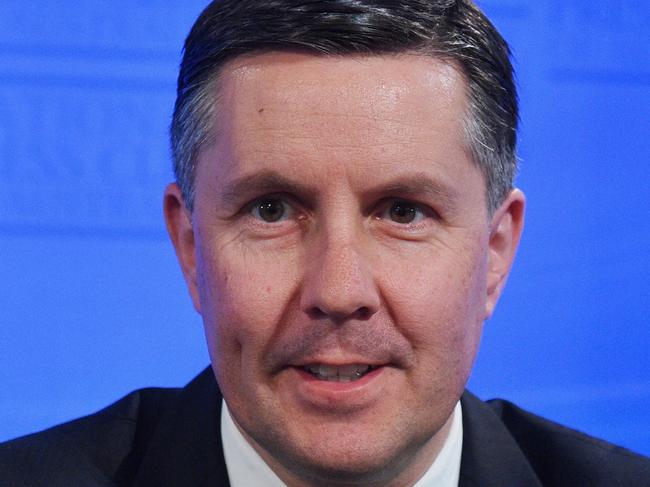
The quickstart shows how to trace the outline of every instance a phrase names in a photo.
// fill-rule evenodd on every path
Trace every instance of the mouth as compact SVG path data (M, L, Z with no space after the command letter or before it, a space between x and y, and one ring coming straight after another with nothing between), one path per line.
M320 414L356 414L365 411L379 403L393 387L398 385L401 375L396 367L391 363L369 363L361 358L346 360L339 357L339 360L324 360L315 358L285 367L285 373L280 375L281 384L287 389L306 410Z
M353 382L362 378L367 374L378 368L380 366L365 364L332 365L315 363L316 364L308 364L299 368L311 375L318 380L336 382Z

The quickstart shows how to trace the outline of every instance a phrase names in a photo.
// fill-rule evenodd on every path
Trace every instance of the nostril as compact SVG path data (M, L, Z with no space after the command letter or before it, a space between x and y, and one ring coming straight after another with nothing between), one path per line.
M321 319L327 317L327 313L324 312L324 311L317 307L314 307L309 310L309 314L312 319Z
M357 315L359 319L365 320L369 318L370 318L371 314L372 314L370 310L367 306L362 306L364 307L360 307L357 311Z
M309 309L308 313L311 319L322 319L327 318L337 322L341 321L345 321L349 319L366 320L370 318L373 313L370 307L364 306L358 308L352 313L341 312L324 310L317 306L315 306Z

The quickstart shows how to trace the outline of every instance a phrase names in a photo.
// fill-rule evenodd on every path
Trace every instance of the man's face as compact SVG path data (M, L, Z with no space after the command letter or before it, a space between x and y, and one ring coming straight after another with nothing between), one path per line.
M380 480L406 474L413 461L427 465L440 447L452 409L463 391L478 346L482 325L495 303L505 272L492 272L494 224L486 212L484 179L470 158L461 127L466 110L465 83L452 64L416 55L331 58L296 54L271 53L236 59L222 70L215 141L200 154L196 179L196 200L185 250L179 250L194 301L203 318L213 368L225 399L239 427L277 472L311 478Z

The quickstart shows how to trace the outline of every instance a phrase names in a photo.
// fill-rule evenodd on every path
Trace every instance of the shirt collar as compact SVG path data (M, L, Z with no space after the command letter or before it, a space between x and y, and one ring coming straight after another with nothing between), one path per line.
M445 441L441 450L430 467L420 479L413 487L458 487L460 470L463 437L462 410L460 400L454 408L452 422L448 436Z

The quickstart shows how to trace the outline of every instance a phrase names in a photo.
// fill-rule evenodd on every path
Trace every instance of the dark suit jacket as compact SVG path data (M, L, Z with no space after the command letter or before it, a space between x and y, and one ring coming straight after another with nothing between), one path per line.
M221 444L220 427L221 394L209 367L183 389L145 389L134 392L98 413L0 445L0 487L93 487L124 486L151 487L196 487L229 486ZM528 413L507 402L498 400L485 403L469 393L462 396L464 434L460 478L460 487L479 486L519 487L536 486L650 486L650 459L555 424Z

